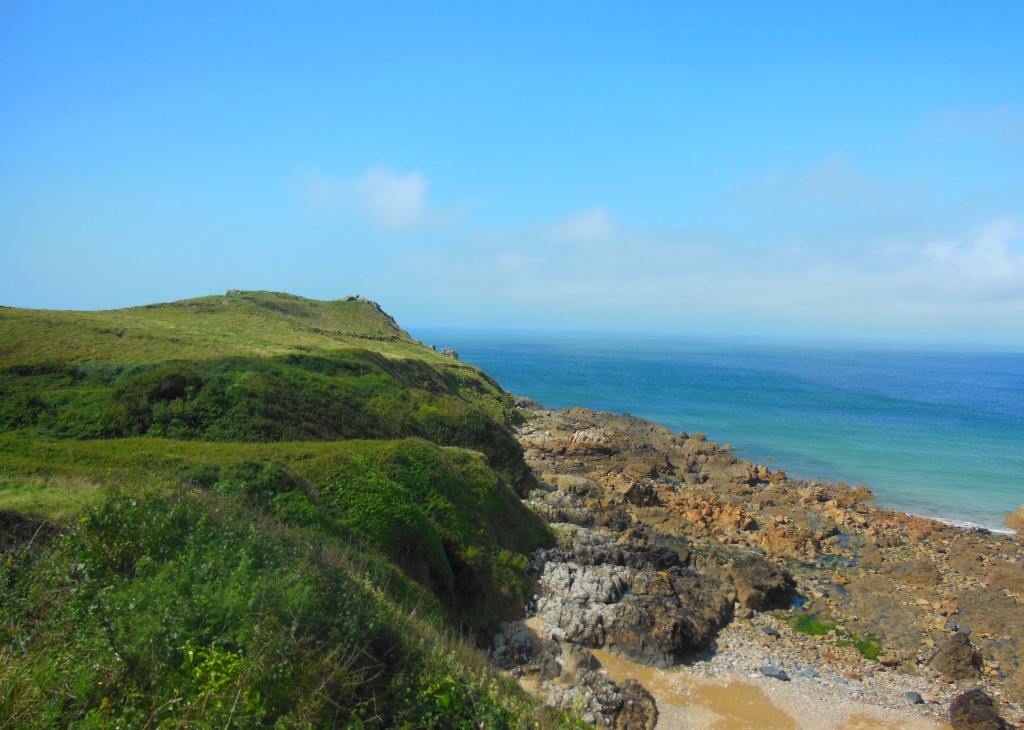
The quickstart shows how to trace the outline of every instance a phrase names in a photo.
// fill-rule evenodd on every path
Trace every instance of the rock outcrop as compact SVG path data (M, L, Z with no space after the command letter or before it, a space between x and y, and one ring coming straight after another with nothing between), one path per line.
M541 634L562 647L604 648L632 660L661 667L714 647L720 631L737 618L762 627L761 612L783 632L753 634L755 643L773 647L794 642L803 625L827 632L786 650L833 664L840 676L860 677L866 672L912 673L943 684L935 693L924 693L926 707L939 695L948 697L957 683L970 683L1011 704L1024 701L1024 657L1017 638L1024 621L1024 541L979 530L968 530L876 507L868 487L793 480L785 472L745 462L700 434L675 433L642 419L578 409L548 411L524 402L533 415L517 434L537 483L526 502L556 528L559 545L536 553L530 565L539 593L531 607Z
M1004 524L1012 529L1019 531L1024 531L1024 505L1023 505L1003 519L1004 520Z
M595 648L606 648L633 661L660 667L670 666L709 647L717 630L731 618L732 597L727 588L708 576L685 566L679 552L648 540L642 530L615 537L607 528L591 529L574 525L555 525L560 531L560 547L538 551L532 564L541 592L535 613L560 639Z
M600 662L587 650L577 645L539 634L534 626L519 622L505 624L503 631L495 637L491 657L494 663L527 682L548 704L580 715L585 721L598 727L616 730L653 730L657 722L658 713L655 701L648 691L633 679L617 684L600 671Z

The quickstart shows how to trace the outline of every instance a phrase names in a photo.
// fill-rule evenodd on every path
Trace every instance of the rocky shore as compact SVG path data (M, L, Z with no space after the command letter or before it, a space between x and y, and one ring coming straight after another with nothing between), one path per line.
M653 728L670 695L654 693L618 670L618 683L591 650L645 666L723 682L743 678L769 688L800 686L800 700L855 704L867 717L952 723L954 727L1012 727L1021 722L1024 691L1020 636L1024 621L1024 544L1014 536L965 529L878 508L868 487L791 480L784 472L744 461L700 434L677 433L638 418L578 409L553 412L528 403L532 417L517 433L538 483L526 501L556 529L558 546L536 552L529 566L537 586L528 621L510 625L494 644L495 661L552 704L579 710L599 727ZM659 727L686 726L666 715Z

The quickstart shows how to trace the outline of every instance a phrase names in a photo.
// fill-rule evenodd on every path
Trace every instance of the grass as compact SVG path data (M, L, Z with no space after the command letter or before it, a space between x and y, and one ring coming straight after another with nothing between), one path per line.
M524 577L525 560L517 557L552 539L545 525L521 503L503 479L477 451L438 446L419 439L324 442L248 443L184 441L148 438L71 441L47 441L12 434L0 435L0 474L25 474L21 479L8 476L0 480L0 506L33 505L21 511L65 522L98 502L101 484L135 487L191 484L265 510L286 524L307 527L328 534L351 534L397 565L446 602L454 620L480 635L487 635L524 604L529 587Z
M32 725L43 727L582 727L577 721L543 706L491 671L471 636L485 641L501 620L518 614L529 589L524 568L528 551L553 539L545 524L521 505L514 490L528 475L510 426L522 419L509 394L479 370L417 343L375 304L362 300L316 301L285 294L246 292L101 312L37 311L0 307L0 515L5 529L0 546L0 727Z
M320 302L284 295L259 292L108 312L58 312L0 309L0 432L17 432L44 439L85 439L148 436L219 441L278 441L421 437L439 444L472 448L485 453L513 485L525 477L519 446L507 427L521 418L509 395L479 369L437 354L414 341L375 305L361 301ZM126 336L125 321L136 322Z
M263 356L357 345L390 355L408 355L418 348L412 338L371 303L363 301L317 301L286 294L267 292L245 292L231 296L211 296L171 303L96 312L0 309L0 331L4 336L4 359L13 362L33 362L53 360L79 362L149 362L175 356L188 360L237 354Z
M522 417L507 394L486 374L414 342L379 306L360 300L322 302L268 292L244 292L107 312L46 312L0 308L0 518L7 527L0 545L0 727L579 727L574 719L539 705L490 669L471 636L486 641L501 620L518 615L528 593L526 553L553 537L515 495L528 473L510 427Z
M53 476L48 478L37 476L27 476L20 478L0 478L0 509L13 510L32 517L40 517L56 523L70 523L73 519L99 503L103 497L100 485L94 481L78 477Z

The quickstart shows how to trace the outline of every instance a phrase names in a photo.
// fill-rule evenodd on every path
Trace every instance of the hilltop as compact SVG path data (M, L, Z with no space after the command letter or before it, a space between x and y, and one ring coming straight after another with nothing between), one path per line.
M517 497L533 482L510 427L523 419L512 398L484 373L411 338L379 305L358 296L323 302L281 293L231 291L226 295L100 312L46 311L0 308L0 585L0 726L349 726L388 727L571 726L575 720L545 708L490 670L474 644L487 642L502 620L521 614L530 589L525 570L528 553L552 540L551 532Z

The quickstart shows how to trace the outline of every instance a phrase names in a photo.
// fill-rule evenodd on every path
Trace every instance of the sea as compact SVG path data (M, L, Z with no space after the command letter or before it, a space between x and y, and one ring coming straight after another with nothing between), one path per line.
M960 524L1004 531L1003 518L1024 503L1024 351L809 342L795 343L567 333L421 329L410 332L423 342L456 349L462 360L482 368L508 391L533 399L548 408L582 407L643 417L677 431L702 432L715 442L732 445L737 456L784 470L793 478L869 485L881 506Z

